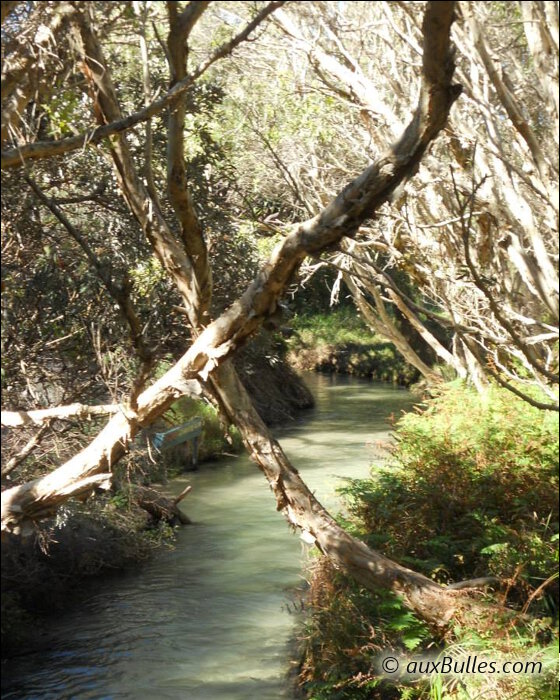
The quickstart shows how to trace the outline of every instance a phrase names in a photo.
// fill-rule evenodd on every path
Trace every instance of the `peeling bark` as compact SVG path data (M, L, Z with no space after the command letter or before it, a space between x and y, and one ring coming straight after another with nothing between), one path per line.
M399 140L350 184L318 215L298 226L278 246L243 295L229 309L204 329L200 329L200 291L196 271L187 250L192 238L200 238L200 228L185 220L184 248L172 236L168 226L136 175L124 136L112 138L112 150L122 190L162 262L174 280L186 303L193 328L198 334L189 350L166 374L139 395L135 410L116 414L87 448L48 476L5 491L2 495L2 529L11 530L54 509L66 494L107 477L107 473L122 456L137 432L151 423L187 390L189 380L197 379L208 382L224 411L240 430L246 446L265 475L275 495L278 509L284 512L289 522L317 545L320 550L367 588L385 588L399 594L421 617L436 625L445 625L465 604L465 598L373 551L341 529L311 493L259 417L234 370L224 361L274 313L285 289L306 256L314 255L338 245L344 236L353 237L361 223L374 215L379 206L390 199L395 189L413 175L424 152L446 123L448 112L461 90L451 83L454 68L449 37L454 8L454 2L428 2L424 20L423 85L415 115ZM98 102L107 121L122 122L116 96L99 46L85 14L80 15L80 28L86 60L96 86Z

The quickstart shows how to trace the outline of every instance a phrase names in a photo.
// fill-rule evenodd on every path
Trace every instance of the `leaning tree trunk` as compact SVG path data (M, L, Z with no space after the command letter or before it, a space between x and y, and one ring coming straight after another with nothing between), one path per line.
M166 374L139 395L133 406L123 407L85 450L47 476L8 490L2 494L2 530L13 530L54 510L70 494L86 490L100 479L105 481L139 430L149 425L187 391L189 379L209 381L225 412L241 431L246 446L266 476L276 496L278 509L331 559L369 589L384 588L399 593L413 610L433 624L443 625L466 603L461 593L448 591L429 579L402 566L373 551L341 529L311 493L259 417L233 369L223 362L276 311L281 296L306 256L318 254L339 244L344 236L353 237L361 224L389 199L396 188L413 175L424 152L446 123L448 112L461 90L451 82L454 69L449 34L454 8L454 2L428 2L424 20L423 84L415 115L399 141L351 183L317 216L302 224L279 245L244 294L230 308L198 334L189 350ZM138 218L161 261L181 291L196 336L199 316L208 306L199 297L197 287L208 288L200 283L187 250L176 241L156 205L146 221L149 195L136 174L126 142L122 133L111 140L112 153L129 206ZM100 106L107 121L118 122L122 118L98 42L84 14L79 24ZM183 242L189 235L189 200L174 202L183 230ZM183 180L181 159L173 161L173 176Z
M302 531L304 540L317 546L320 551L367 589L372 590L383 589L392 591L401 596L406 604L424 619L437 626L444 626L456 612L465 605L465 599L422 575L404 567L367 547L364 543L348 534L332 517L314 496L286 456L279 443L275 440L255 409L249 396L231 364L225 362L212 376L211 383L223 409L231 421L239 430L249 454L263 472L275 496L278 510L282 511L291 525Z

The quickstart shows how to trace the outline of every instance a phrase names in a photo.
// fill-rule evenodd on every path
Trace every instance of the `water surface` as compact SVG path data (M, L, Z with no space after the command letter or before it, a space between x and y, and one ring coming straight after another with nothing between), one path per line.
M59 619L50 621L41 651L8 660L3 665L2 698L14 700L118 699L269 700L294 697L287 676L298 620L294 612L298 589L303 588L308 547L288 528L259 469L244 456L202 465L201 470L172 483L177 494L188 481L194 488L182 505L195 524L179 530L175 549L160 552L151 562L125 574L104 578L89 586L87 599ZM388 417L411 407L411 394L401 389L354 379L313 375L308 378L318 406L278 432L281 443L306 482L322 503L335 511L341 509L335 490L343 477L368 475L370 463L382 455L378 442L389 437Z

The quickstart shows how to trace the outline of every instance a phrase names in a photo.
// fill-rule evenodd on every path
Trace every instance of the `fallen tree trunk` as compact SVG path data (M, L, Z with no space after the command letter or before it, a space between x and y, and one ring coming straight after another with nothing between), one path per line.
M171 499L164 496L154 489L148 487L137 485L133 485L133 492L134 499L140 508L141 508L151 515L154 520L159 521L163 520L171 524L178 522L183 525L191 524L191 521L186 514L179 509L178 505L186 496L190 492L191 488L189 485L176 499Z

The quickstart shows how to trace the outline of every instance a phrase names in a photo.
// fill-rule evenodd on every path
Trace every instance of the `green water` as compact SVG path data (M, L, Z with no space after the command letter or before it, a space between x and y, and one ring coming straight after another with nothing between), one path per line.
M201 470L173 482L177 494L188 481L194 488L182 505L195 524L179 531L175 550L160 552L153 561L136 571L99 580L79 608L50 623L42 651L9 660L3 666L2 699L114 699L263 700L293 697L288 672L299 617L294 612L305 585L305 564L308 548L287 526L260 471L244 456L202 466ZM321 503L337 511L340 507L335 491L343 476L367 476L370 463L381 456L377 442L389 437L387 418L411 407L411 396L407 391L355 379L312 376L308 378L317 400L317 407L277 433L284 448Z

